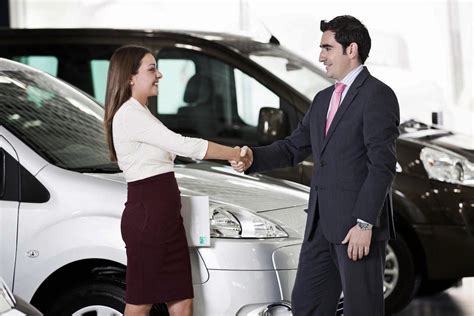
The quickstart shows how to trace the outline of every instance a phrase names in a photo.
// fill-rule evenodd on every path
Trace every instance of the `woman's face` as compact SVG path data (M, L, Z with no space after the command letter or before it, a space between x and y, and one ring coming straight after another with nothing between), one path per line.
M132 90L132 95L143 97L157 96L158 92L158 81L163 77L161 73L156 69L156 61L153 55L147 53L142 59L137 74L132 76L130 81Z

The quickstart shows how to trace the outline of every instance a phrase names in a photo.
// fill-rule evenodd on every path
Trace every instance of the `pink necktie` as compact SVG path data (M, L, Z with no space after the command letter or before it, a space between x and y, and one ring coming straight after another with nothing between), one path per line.
M335 89L332 96L330 106L329 112L326 123L325 135L327 135L327 133L334 118L339 106L342 94L346 86L345 84L341 83L336 83L335 85Z

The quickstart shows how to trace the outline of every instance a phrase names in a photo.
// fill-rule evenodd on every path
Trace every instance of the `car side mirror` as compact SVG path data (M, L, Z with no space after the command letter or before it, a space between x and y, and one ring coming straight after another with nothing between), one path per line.
M432 119L432 124L435 125L439 126L443 125L443 112L439 111L440 112L433 112L431 113Z
M261 145L266 145L283 138L287 136L289 131L289 125L288 118L286 114L283 110L274 108L264 107L260 109L257 129L257 133L258 143Z

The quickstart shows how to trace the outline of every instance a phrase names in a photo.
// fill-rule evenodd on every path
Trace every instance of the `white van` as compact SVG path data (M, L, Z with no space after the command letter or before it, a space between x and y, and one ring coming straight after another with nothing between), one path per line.
M121 314L124 306L126 255L120 232L120 219L126 197L126 184L117 167L108 160L102 127L103 110L97 103L71 86L47 74L8 60L0 59L0 273L14 293L22 297L47 315ZM291 315L290 299L296 271L306 216L305 211L309 191L306 186L283 180L278 180L260 176L252 177L235 173L231 168L219 164L187 161L176 166L176 176L182 195L209 195L210 205L211 246L201 248L189 248L191 257L195 298L195 315L257 315L264 312ZM153 315L168 315L165 306L158 304L153 309Z

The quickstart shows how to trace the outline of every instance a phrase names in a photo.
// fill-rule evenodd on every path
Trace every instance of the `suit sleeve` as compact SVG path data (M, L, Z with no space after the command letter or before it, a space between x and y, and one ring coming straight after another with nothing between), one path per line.
M384 202L388 195L395 175L396 165L397 160L396 153L396 140L399 135L399 107L397 99L393 91L387 86L383 85L378 88L371 99L366 105L363 116L363 131L364 143L367 150L368 164L368 174L362 186L357 200L353 209L352 215L376 226L379 224L379 218Z
M280 168L296 165L302 161L311 154L311 115L314 110L317 97L317 95L310 108L291 135L282 140L278 140L267 146L253 147L254 161L250 168L245 172L246 174L265 171Z

